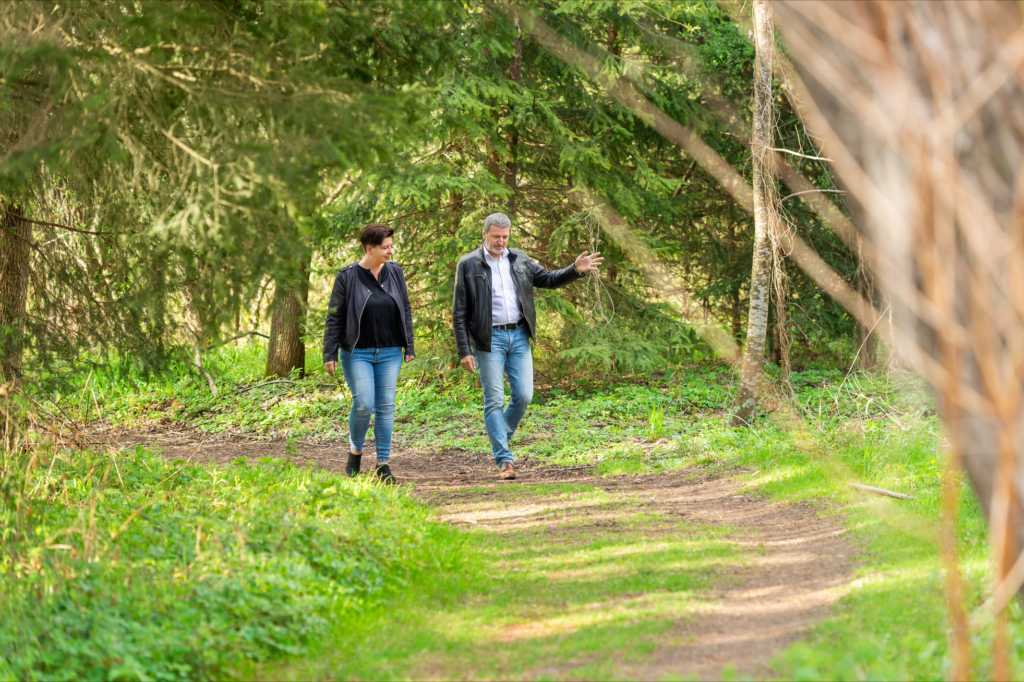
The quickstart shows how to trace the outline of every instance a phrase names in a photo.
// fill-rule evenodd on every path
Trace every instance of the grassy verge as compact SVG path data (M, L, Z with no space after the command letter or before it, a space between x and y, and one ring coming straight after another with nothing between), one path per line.
M775 403L749 430L725 428L721 417L732 393L732 376L719 366L675 368L658 377L631 377L617 384L581 384L540 390L518 437L517 455L562 464L592 463L603 474L621 474L715 468L737 471L750 491L782 501L810 503L849 528L860 560L854 588L804 642L779 655L774 667L781 677L804 679L936 679L948 671L947 623L937 539L942 469L941 427L926 393L914 380L817 371L795 376L797 404ZM259 383L259 349L226 351L211 363L220 371L222 394L214 399L196 379L182 374L137 389L110 378L93 378L95 395L90 404L69 395L65 406L76 414L94 413L124 423L147 420L168 421L206 430L235 429L254 434L332 438L343 436L346 392L317 374L293 384L277 384L238 394L233 388ZM395 435L405 447L459 449L483 455L488 449L479 410L480 392L469 380L424 385L419 375L402 373ZM442 655L484 628L483 621L468 620L444 605L503 589L471 580L440 591L411 607L405 600L401 616L386 615L389 657L401 661L413 652L453 662ZM958 536L976 652L976 675L986 676L991 627L981 606L988 590L986 525L966 486L962 484ZM508 562L485 534L470 533L469 546L479 553L479 575L492 575ZM527 577L550 569L540 558L521 554L514 557L513 599L521 599ZM1011 606L1011 630L1016 670L1023 671L1024 629L1020 607ZM911 502L868 497L846 487L852 481L912 494ZM356 651L341 668L357 676L371 676L361 657ZM525 534L522 547L537 546L557 556L557 549ZM576 644L560 638L566 648L546 651L540 658L567 655ZM468 670L483 677L495 671L485 664L470 662ZM560 586L548 595L552 601L569 599L569 586ZM450 620L434 621L433 613L452 613ZM577 632L601 630L592 623ZM431 637L439 643L433 649L425 643Z
M252 676L256 665L280 657L301 655L338 624L357 620L361 611L375 608L394 586L422 582L424 574L449 574L462 564L462 541L456 532L433 521L430 514L398 492L272 460L221 468L171 462L142 448L112 456L89 452L37 452L16 500L8 487L2 519L4 553L0 566L0 679L190 679Z

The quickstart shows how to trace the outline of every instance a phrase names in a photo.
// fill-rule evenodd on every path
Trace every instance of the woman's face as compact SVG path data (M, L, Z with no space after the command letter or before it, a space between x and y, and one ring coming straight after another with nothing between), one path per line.
M393 241L391 237L386 237L380 245L374 246L366 246L366 251L370 258L377 262L382 263L386 262L392 257L393 251Z

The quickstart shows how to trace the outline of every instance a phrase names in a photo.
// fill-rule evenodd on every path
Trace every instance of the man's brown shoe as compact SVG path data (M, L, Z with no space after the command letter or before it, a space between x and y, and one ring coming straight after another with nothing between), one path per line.
M517 477L512 462L504 462L501 466L498 476L499 480L513 480Z

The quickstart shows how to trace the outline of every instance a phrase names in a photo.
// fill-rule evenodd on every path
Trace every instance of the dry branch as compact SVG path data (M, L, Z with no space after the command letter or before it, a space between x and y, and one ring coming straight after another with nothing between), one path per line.
M242 394L263 387L271 385L280 384L293 384L296 382L289 380L276 380L262 383L241 389L235 392L238 394Z
M892 498L898 499L913 500L912 496L907 495L871 486L853 483L849 483L848 487Z

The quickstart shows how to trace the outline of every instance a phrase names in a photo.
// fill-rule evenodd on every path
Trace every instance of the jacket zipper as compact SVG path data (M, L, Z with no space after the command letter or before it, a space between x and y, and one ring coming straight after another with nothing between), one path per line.
M364 287L364 289L368 294L361 307L359 313L357 320L357 338L355 343L352 348L355 349L355 344L358 344L359 339L361 335L361 320L365 307L372 292Z

